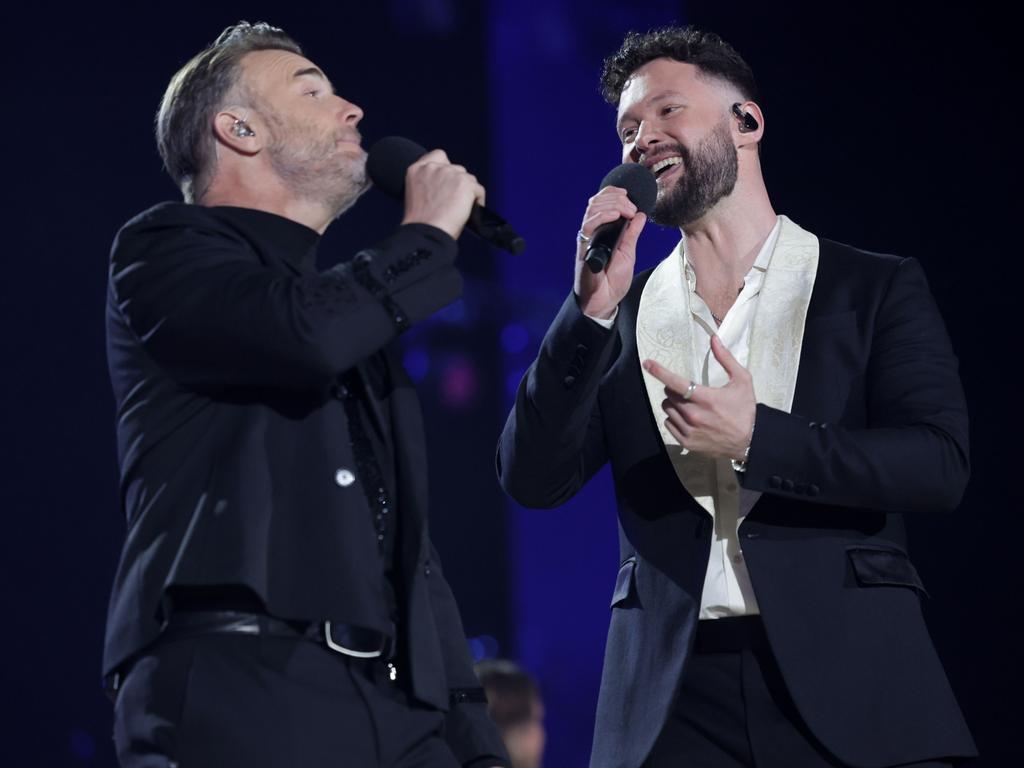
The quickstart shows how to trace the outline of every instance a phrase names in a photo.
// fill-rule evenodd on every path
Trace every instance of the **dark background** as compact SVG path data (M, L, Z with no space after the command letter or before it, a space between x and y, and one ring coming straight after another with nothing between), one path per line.
M476 654L518 657L539 678L548 703L549 767L586 765L610 595L617 563L612 497L603 475L561 512L526 512L506 503L493 477L493 450L514 386L571 283L572 239L587 198L618 157L611 110L596 95L597 67L627 30L683 20L718 31L748 59L760 82L766 119L765 174L775 207L815 234L922 260L958 353L972 418L972 481L958 513L911 518L912 556L932 596L925 606L931 630L988 767L1017 764L1019 559L1020 515L1010 484L1020 472L1016 324L1009 319L1019 300L1020 98L1008 16L981 5L945 10L926 5L686 3L606 4L590 2L391 0L373 5L188 2L60 10L40 4L11 13L4 59L5 279L0 280L3 418L0 550L2 608L0 766L112 766L109 706L97 688L106 600L125 530L118 503L113 404L106 373L103 328L107 252L115 231L131 215L177 192L162 172L151 133L152 116L171 74L239 15L284 26L366 116L361 127L369 141L386 134L405 134L470 166L489 189L489 200L527 236L529 252L516 261L464 239L465 299L406 337L407 365L420 387L432 444L432 527ZM372 192L330 230L320 252L324 267L380 237L399 220L398 205ZM654 264L673 246L673 232L650 232L641 243L641 266Z

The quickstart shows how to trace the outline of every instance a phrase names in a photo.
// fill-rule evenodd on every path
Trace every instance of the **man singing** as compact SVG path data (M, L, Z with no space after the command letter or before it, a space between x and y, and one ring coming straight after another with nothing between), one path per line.
M472 669L457 608L427 535L425 446L417 399L393 343L400 332L456 299L461 291L455 241L484 190L475 178L435 150L411 166L407 172L404 219L397 231L343 265L321 272L314 265L319 235L367 189L359 107L336 94L327 78L279 28L240 22L175 74L161 103L156 130L161 155L186 202L160 204L134 218L119 231L112 250L107 321L109 367L116 399L122 498L129 528L109 607L103 672L116 699L114 734L123 767L489 766L508 763Z
M976 754L972 740L926 630L920 604L925 589L907 554L904 515L945 513L957 506L968 478L967 415L953 350L917 260L869 253L815 236L773 210L761 173L758 145L767 127L750 68L718 35L672 27L629 36L603 67L602 92L616 110L623 161L645 164L657 177L658 195L652 219L681 229L681 243L658 267L633 276L636 244L646 220L621 189L607 187L589 200L577 238L575 283L522 384L498 447L502 487L525 506L550 507L566 502L606 461L611 461L619 513L621 562L615 588L591 765L611 768L662 767L949 766ZM588 243L599 226L622 218L628 221L606 271L593 274L583 265Z

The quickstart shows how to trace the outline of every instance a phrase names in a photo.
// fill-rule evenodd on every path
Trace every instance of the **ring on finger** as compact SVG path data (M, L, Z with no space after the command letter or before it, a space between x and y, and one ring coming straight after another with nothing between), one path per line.
M583 233L582 229L577 232L576 239L578 243L588 244L592 241L592 237L587 235Z
M685 392L682 396L682 400L689 401L697 388L696 382L691 380Z

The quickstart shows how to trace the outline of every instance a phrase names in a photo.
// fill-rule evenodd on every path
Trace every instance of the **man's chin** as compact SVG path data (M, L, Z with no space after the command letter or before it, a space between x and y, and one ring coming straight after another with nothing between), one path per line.
M344 194L338 194L331 202L331 206L334 211L333 218L336 219L348 211L371 186L369 179L365 175L355 183L350 182L345 190Z

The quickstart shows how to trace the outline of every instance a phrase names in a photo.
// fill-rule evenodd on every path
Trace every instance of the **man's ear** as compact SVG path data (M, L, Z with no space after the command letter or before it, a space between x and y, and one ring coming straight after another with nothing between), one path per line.
M762 139L764 131L764 115L755 101L745 101L733 104L731 110L735 119L734 128L738 148L749 145L756 145Z
M214 130L218 142L241 154L248 155L255 155L263 148L264 132L258 124L258 119L249 117L248 110L236 108L228 108L218 113L214 119Z

